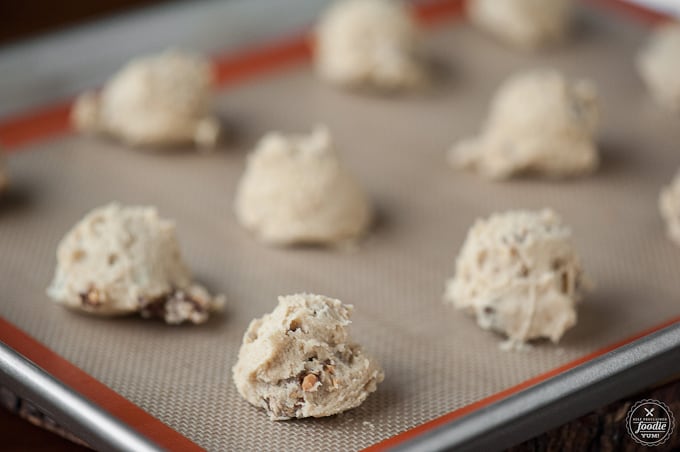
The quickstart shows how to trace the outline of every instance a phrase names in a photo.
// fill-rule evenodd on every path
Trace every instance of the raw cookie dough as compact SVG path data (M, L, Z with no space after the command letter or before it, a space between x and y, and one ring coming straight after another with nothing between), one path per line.
M680 65L680 24L673 23L660 26L654 31L646 47L637 59L637 67L652 96L658 104L672 111L680 114Z
M315 52L315 63L318 74L324 79L340 85L355 86L367 86L389 90L415 87L424 83L427 78L418 52L419 44L418 31L407 7L402 2L386 0L340 0L331 6L321 19L317 29Z
M545 46L562 40L567 36L571 15L571 0L470 0L467 4L468 17L478 27L495 36L503 42L525 49L533 49Z
M559 216L549 208L539 211L511 211L478 220L470 230L456 262L455 276L447 282L445 299L457 308L475 316L480 327L504 333L509 339L507 346L520 345L532 339L548 338L557 343L566 330L574 326L577 320L576 305L586 284L583 276L579 259L570 243L571 231L562 222Z
M659 199L659 206L662 216L666 223L667 231L668 236L677 244L680 245L680 172L678 172L670 185L664 188L661 192Z
M181 257L173 223L159 217L155 207L125 207L114 203L93 210L69 231L59 244L57 255L57 266L54 278L46 293L55 301L70 308L104 316L122 315L138 312L144 317L160 317L170 324L178 324L186 321L197 324L207 321L210 312L220 309L224 303L224 296L211 297L203 287L192 283L190 274Z
M368 200L356 181L343 166L337 156L326 127L318 127L309 135L285 135L273 132L264 136L249 157L246 170L239 184L235 204L236 215L243 226L252 231L264 242L277 245L304 244L333 244L355 239L368 228L371 218L371 210Z
M599 157L594 141L599 118L598 98L595 86L587 80L569 81L556 70L534 70L512 76L501 85L492 101L491 110L481 135L461 141L450 150L448 155L450 163L457 168L474 170L491 179L505 179L517 174L531 173L549 177L563 177L593 172L599 164Z
M201 147L211 147L216 144L220 130L218 118L212 113L212 70L209 62L204 57L175 51L167 51L160 54L134 59L106 84L101 93L87 92L79 97L72 112L72 121L77 129L84 132L110 135L129 145L143 147L168 147L194 143Z
M315 294L297 294L279 297L279 303L273 312L251 322L244 336L237 363L233 369L233 378L239 393L250 403L266 410L272 420L329 416L359 406L384 378L383 372L375 360L365 354L359 345L350 341L348 334L349 319L353 306L343 304L338 300Z

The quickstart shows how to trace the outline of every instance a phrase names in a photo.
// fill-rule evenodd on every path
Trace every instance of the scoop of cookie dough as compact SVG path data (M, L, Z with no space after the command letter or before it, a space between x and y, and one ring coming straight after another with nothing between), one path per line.
M680 113L680 64L680 23L664 24L654 31L646 47L639 56L637 60L638 71L656 102L660 105L672 111Z
M72 122L79 131L109 135L129 145L143 147L166 147L190 144L195 144L201 147L211 147L216 144L219 134L219 121L212 111L212 70L209 62L200 56L174 51L167 51L161 54L137 58L130 62L106 84L101 92L87 92L79 97L72 112Z
M333 244L355 239L367 229L371 218L371 210L368 200L356 181L343 166L337 156L328 131L325 127L318 127L309 135L285 135L273 132L263 138L249 157L246 170L239 184L235 204L236 215L243 226L252 231L264 242L279 245L302 244Z
M571 233L556 213L548 209L539 211L512 211L493 215L487 219L477 221L470 230L457 259L455 276L447 282L445 299L457 308L475 316L480 327L503 333L509 338L508 345L518 345L535 338L548 338L557 343L566 330L574 326L577 320L576 303L580 300L582 291L586 286L579 259L570 241Z
M475 25L496 37L501 41L519 48L528 49L534 49L561 41L567 36L571 14L571 0L469 0L467 4L468 16Z
M244 336L237 363L233 369L233 378L239 392L249 403L266 410L272 420L329 416L359 406L384 378L383 372L375 360L364 353L358 344L351 342L348 334L349 318L353 307L331 298L310 294L297 294L279 297L279 303L273 312L251 322Z
M680 172L678 172L670 185L666 187L661 191L659 199L659 208L662 216L666 223L667 233L669 237L677 244L680 245Z
M599 165L599 157L594 140L599 119L598 97L595 86L587 80L570 81L555 70L534 70L514 75L503 83L495 95L491 107L491 111L481 135L466 139L454 145L448 155L450 163L457 168L473 170L491 179L505 179L514 175L527 173L551 177L566 177L592 172Z
M340 0L331 6L322 18L317 28L315 55L315 63L318 74L324 79L336 84L351 86L366 86L389 90L414 87L423 84L427 78L418 51L419 46L418 31L405 5L399 1L381 0Z
M104 316L122 315L138 312L144 317L160 317L170 324L178 324L183 322L202 323L207 320L210 312L220 309L224 302L224 296L213 297L202 287L192 283L190 273L181 257L173 223L160 217L154 207L123 207L117 203L94 209L69 231L59 244L57 255L57 266L54 279L46 292L53 300L70 308Z

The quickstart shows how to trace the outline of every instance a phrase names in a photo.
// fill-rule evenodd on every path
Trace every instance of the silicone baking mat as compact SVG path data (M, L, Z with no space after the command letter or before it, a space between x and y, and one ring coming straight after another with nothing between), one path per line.
M673 321L678 315L680 250L667 239L657 208L658 190L670 181L680 163L678 119L654 106L634 71L634 57L644 41L649 25L592 5L581 7L572 42L547 53L529 54L509 50L454 17L460 3L447 0L420 12L430 25L424 40L438 73L438 82L430 92L397 97L352 94L328 87L315 78L307 61L308 47L304 39L218 63L222 84L216 104L231 132L222 148L213 154L140 152L106 141L64 133L64 106L5 123L0 129L0 139L17 150L8 157L13 184L0 209L1 316L79 368L197 444L209 450L354 450L364 448L445 414L471 411L510 388L551 375L638 333ZM504 352L499 349L500 336L479 329L473 320L441 303L445 280L453 274L455 257L474 219L513 208L549 207L557 210L574 230L574 241L587 272L598 284L579 309L579 321L558 346L540 342L528 352ZM182 250L198 281L228 296L228 310L202 326L173 327L136 318L102 319L70 312L50 302L44 292L54 271L56 246L63 234L89 210L114 200L127 204L156 205L163 216L176 220ZM361 407L330 418L275 422L239 397L230 377L243 334L250 320L274 309L278 295L304 291L325 294L355 305L351 335L384 365L386 379ZM369 192L379 215L373 230L354 253L315 248L280 249L264 247L238 226L232 211L234 192L248 152L265 131L306 132L317 122L329 125L344 160ZM557 183L526 178L497 184L447 167L444 153L454 141L478 131L495 88L507 76L521 69L553 66L572 76L592 78L598 85L602 99L601 170L591 176ZM25 354L73 385L88 380L58 358L3 322L0 339L22 345ZM124 403L113 395L96 401L119 414ZM93 392L84 384L76 390Z

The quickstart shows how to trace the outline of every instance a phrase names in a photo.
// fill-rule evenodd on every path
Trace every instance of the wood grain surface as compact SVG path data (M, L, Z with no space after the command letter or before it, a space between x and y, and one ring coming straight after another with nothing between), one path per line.
M551 452L555 451L610 452L662 452L680 449L680 436L678 422L680 414L680 380L677 380L620 400L547 432L510 449L509 452ZM645 447L633 441L626 431L625 420L628 411L633 404L642 399L654 399L664 402L673 411L676 421L675 429L670 439L666 444L655 447Z
M47 3L36 0L27 0L23 1L14 1L0 2L0 15L3 19L3 25L0 29L0 44L31 37L39 34L128 10L161 2L163 0L100 0L95 2L86 0L63 0L58 3L58 7L46 7Z
M74 451L72 452L87 451L90 449L74 443L40 427L34 425L5 409L0 407L0 450L7 452L42 451L59 452Z

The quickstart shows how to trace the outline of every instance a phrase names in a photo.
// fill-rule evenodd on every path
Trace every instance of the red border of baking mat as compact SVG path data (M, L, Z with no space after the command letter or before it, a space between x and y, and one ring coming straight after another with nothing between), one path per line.
M620 341L610 345L544 373L526 380L519 384L477 401L446 414L389 438L365 449L364 452L373 452L387 449L400 444L445 424L455 420L524 390L574 368L578 366L660 330L680 322L680 315Z
M69 362L0 316L0 340L38 365L71 388L78 388L79 393L97 405L168 450L202 450L199 446ZM218 87L223 87L249 79L288 65L309 60L312 52L312 38L309 32L272 45L225 56L219 56L214 60ZM383 450L395 446L424 433L510 396L659 330L680 322L680 317L676 317L516 385L403 432L365 449L369 451ZM60 136L71 132L69 116L72 100L56 104L17 115L0 122L0 143L9 150L18 150L28 144ZM464 7L463 0L434 0L416 6L414 13L421 24L428 25L463 15ZM666 15L620 0L582 0L588 3L618 9L645 23L654 24L668 19Z
M203 449L181 434L163 423L136 405L103 384L0 316L0 341L35 363L48 373L69 387L76 388L78 393L113 416L167 450L202 451Z
M217 85L223 87L267 73L284 66L309 60L312 50L312 34L308 32L292 38L279 41L275 44L217 57L214 60ZM31 143L45 140L63 135L72 131L69 120L69 114L73 100L67 100L55 104L15 115L0 122L0 143L10 151L15 150ZM421 24L428 25L463 14L463 0L432 0L414 7L414 14Z

